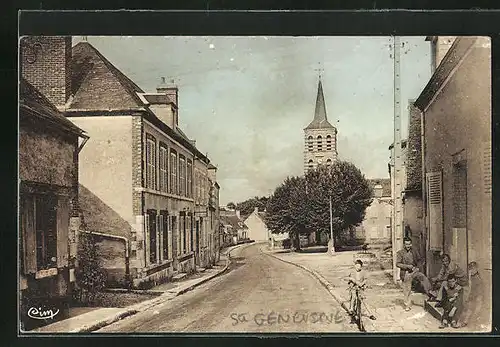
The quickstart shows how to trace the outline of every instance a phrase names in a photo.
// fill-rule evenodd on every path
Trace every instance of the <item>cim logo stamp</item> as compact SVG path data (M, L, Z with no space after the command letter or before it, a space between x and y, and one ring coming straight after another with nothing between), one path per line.
M39 320L52 319L59 313L59 309L54 310L50 309L46 310L42 310L41 308L32 307L28 310L27 314L30 318Z

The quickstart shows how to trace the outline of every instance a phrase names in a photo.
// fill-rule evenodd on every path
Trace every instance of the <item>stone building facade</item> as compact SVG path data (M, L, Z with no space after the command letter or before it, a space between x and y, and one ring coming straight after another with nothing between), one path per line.
M19 286L21 296L20 311L22 330L29 330L45 322L27 318L28 311L32 308L57 309L60 313L58 319L66 318L75 280L75 273L78 233L80 226L80 219L78 199L78 169L79 153L87 138L85 132L65 118L49 100L23 77L20 82L19 131L19 248L20 281ZM31 42L21 41L21 49L27 44ZM25 58L23 55L21 68L22 72Z
M210 191L208 176L210 160L197 149L194 141L188 138L179 127L178 87L163 81L153 93L145 92L119 70L88 42L81 42L74 46L68 45L68 38L53 37L47 45L57 44L60 49L47 48L46 57L51 61L60 61L66 74L60 74L58 85L69 79L71 83L71 91L66 102L60 106L66 117L78 126L85 129L92 139L80 154L79 170L81 201L86 230L94 232L99 248L101 258L110 286L122 286L145 287L167 280L178 272L194 272L197 264L204 267L209 259L216 259L207 246L213 231L207 211ZM47 74L47 66L39 65L37 74ZM195 166L201 175L195 177ZM208 251L201 252L206 242ZM54 93L59 93L61 88L54 88ZM200 225L199 235L195 228ZM208 233L203 239L202 232Z
M491 119L491 50L490 39L486 37L457 37L440 62L434 63L437 67L429 82L416 100L415 105L421 113L422 127L422 175L423 211L426 240L427 270L429 276L434 276L439 269L441 253L448 253L464 270L471 261L477 262L485 287L485 292L489 295L484 312L491 319L491 305L492 232ZM432 49L439 51L439 46Z

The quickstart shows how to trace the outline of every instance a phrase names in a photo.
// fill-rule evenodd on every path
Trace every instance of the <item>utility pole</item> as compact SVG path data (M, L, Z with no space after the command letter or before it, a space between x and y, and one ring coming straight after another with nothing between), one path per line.
M402 152L401 145L401 92L400 88L401 84L400 73L400 37L394 36L393 48L394 70L394 130L393 153L394 166L393 169L394 173L393 184L393 214L394 218L392 238L393 266L393 275L395 283L399 278L399 270L396 266L396 253L403 247L403 234L402 225L403 221L402 200L402 160L401 156Z
M332 199L330 194L329 199L329 205L330 223L330 227L331 245L331 254L334 255L335 253L335 247L333 231L333 227L332 210Z

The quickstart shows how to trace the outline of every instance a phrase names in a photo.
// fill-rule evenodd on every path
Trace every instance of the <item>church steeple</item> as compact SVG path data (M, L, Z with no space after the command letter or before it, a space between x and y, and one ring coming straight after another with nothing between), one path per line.
M315 108L314 117L312 121L304 130L305 139L304 158L304 171L306 172L319 166L320 165L331 165L337 158L337 129L328 122L326 108L323 91L321 76L318 82L318 87Z
M318 88L316 101L314 117L312 121L305 129L317 129L334 128L328 121L327 116L326 107L324 99L322 83L320 76L318 83Z

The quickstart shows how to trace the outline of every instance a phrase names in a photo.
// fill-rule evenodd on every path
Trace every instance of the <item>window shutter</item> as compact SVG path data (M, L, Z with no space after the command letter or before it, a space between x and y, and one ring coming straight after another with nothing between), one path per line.
M442 171L437 172L431 172L426 174L428 221L428 228L429 246L431 250L440 251L443 249L443 212L442 179Z
M34 200L33 196L24 196L23 199L22 224L22 228L21 232L23 233L24 242L23 246L24 254L22 255L24 259L24 274L31 274L36 273L37 269L36 260L36 239L34 209Z
M163 214L159 214L158 217L158 223L159 227L158 228L159 232L158 243L158 259L161 260L163 259L163 250L164 246L163 243L164 223L164 218Z
M58 268L61 267L68 266L68 256L69 248L68 250L69 224L69 201L68 197L59 197L57 204L57 264Z
M149 262L150 264L150 260L149 258L150 254L149 247L149 232L150 218L148 214L145 214L145 219L144 217L145 223L144 232L145 238L144 236L145 248L144 246L145 257L148 265Z
M173 218L168 216L167 217L168 236L168 259L172 259L172 245L173 247L172 240L172 225L170 221Z
M483 170L484 192L487 196L491 196L492 186L492 175L491 168L492 168L491 164L492 160L491 153L491 144L492 143L488 142L483 144Z

